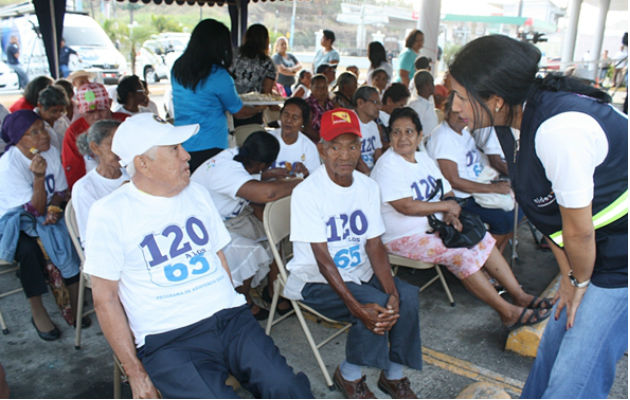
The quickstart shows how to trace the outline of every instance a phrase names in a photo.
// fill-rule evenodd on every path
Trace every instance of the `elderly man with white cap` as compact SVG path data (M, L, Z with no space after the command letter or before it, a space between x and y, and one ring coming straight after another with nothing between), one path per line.
M228 266L221 250L231 239L206 189L190 180L189 155L181 145L198 131L199 125L172 126L153 114L143 113L131 117L121 124L113 138L112 151L120 157L120 163L127 168L132 181L95 203L90 210L87 229L85 271L91 275L96 313L103 331L129 379L134 397L157 397L156 387L164 398L234 398L236 394L225 382L230 373L257 398L296 398L312 397L308 380L303 373L295 375L271 340L252 316L244 297L234 290Z

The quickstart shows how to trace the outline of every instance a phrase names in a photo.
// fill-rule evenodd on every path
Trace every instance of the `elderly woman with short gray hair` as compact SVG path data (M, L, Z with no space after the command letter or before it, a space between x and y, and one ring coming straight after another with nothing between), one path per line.
M72 189L72 200L82 245L84 246L85 235L89 210L95 201L109 194L123 184L129 178L119 164L119 158L111 150L112 139L120 123L114 120L101 120L93 124L85 134L80 135L77 139L77 147L81 153L95 158L98 162L97 166L76 182Z

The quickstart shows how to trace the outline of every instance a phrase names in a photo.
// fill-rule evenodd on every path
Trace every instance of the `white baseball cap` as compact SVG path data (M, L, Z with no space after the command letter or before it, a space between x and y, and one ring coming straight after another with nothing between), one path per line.
M185 125L175 127L158 116L151 113L140 113L129 117L119 126L114 135L112 142L112 151L120 157L120 162L121 166L125 166L132 162L135 156L142 154L154 146L163 146L179 144L184 142L197 133L200 127L199 124Z

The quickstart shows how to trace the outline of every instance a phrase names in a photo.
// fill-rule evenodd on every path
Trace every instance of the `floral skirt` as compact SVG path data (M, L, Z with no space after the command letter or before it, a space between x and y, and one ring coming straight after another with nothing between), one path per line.
M446 266L448 270L460 279L464 279L480 270L487 260L495 244L495 239L487 232L481 242L471 248L448 248L444 246L442 241L437 233L428 234L426 233L419 233L397 239L387 243L385 245L389 253L428 263L440 264Z

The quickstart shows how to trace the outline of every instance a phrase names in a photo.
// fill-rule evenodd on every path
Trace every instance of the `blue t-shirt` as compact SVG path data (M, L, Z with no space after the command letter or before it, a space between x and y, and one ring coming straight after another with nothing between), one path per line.
M318 67L322 64L326 63L331 65L331 62L335 61L339 62L340 58L339 53L333 49L327 53L320 49L316 53L312 64L313 66L313 72L316 72Z
M14 65L19 64L19 60L15 55L19 53L19 49L17 45L12 43L13 44L9 44L6 50L7 56L7 60L8 64Z
M409 72L409 79L412 80L414 76L415 72L415 60L419 55L412 50L413 49L407 48L399 55L398 62L399 60L399 70L405 70ZM398 82L401 82L401 79L399 75Z
M200 131L182 145L188 151L199 151L214 148L220 148L224 149L228 147L228 128L225 114L226 110L233 114L237 112L242 108L243 104L236 91L233 79L224 67L214 66L211 71L210 75L198 84L195 91L184 87L172 76L171 80L174 111L174 126L200 123Z

